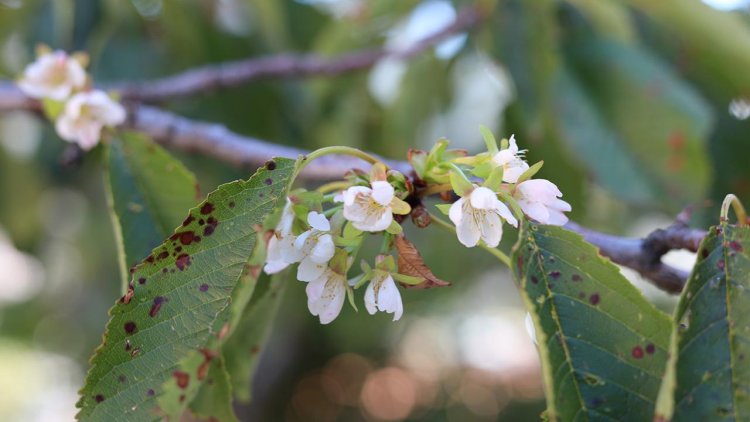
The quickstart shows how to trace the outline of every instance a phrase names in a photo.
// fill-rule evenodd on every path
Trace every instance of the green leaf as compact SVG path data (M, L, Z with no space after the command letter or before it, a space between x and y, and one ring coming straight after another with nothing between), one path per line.
M162 148L144 135L134 132L122 132L112 138L107 148L106 161L107 165L106 180L107 194L115 233L120 240L118 244L123 282L123 293L127 290L128 269L142 260L179 226L185 216L185 212L199 200L196 179L182 164Z
M534 323L542 362L544 381L550 420L651 420L667 357L670 325L668 318L644 299L640 292L625 279L610 261L601 257L595 247L587 243L578 235L556 226L537 225L527 221L523 224L519 239L513 251L513 273Z
M249 402L251 398L251 380L270 334L272 325L277 313L283 296L284 290L289 283L288 271L272 276L263 276L259 279L251 300L243 314L235 334L229 338L224 346L223 351L232 386L234 396L240 401Z
M226 369L225 361L220 355L212 363L206 377L206 382L203 383L197 395L190 405L190 409L194 415L199 417L203 420L227 422L238 422L232 406L232 389L230 381L230 377Z
M750 310L750 228L734 226L725 222L711 229L698 250L698 261L691 274L679 302L674 318L671 356L665 381L659 396L658 415L665 420L750 420Z
M683 81L663 62L643 49L612 40L599 38L586 32L582 35L572 36L566 44L568 68L580 84L583 96L587 98L594 115L593 123L581 122L579 118L567 123L565 118L578 112L564 109L576 107L576 104L565 104L565 98L558 104L568 140L582 157L595 155L584 150L598 143L592 136L595 126L601 124L605 136L617 142L620 153L602 151L593 160L585 159L589 167L605 168L609 173L614 173L612 162L622 160L632 168L626 174L611 174L608 178L617 182L604 185L616 192L624 189L612 185L628 185L631 173L640 173L641 184L645 179L651 186L650 202L663 203L665 199L675 208L682 208L685 202L699 200L704 197L710 176L706 140L713 124L713 111L697 92ZM571 91L563 86L558 93ZM575 121L583 123L579 128L575 127Z
M248 265L256 245L256 231L270 213L283 204L297 166L294 160L278 158L259 170L248 181L238 181L222 185L200 205L190 211L182 226L134 270L132 289L112 308L102 344L94 355L78 405L81 409L77 418L92 421L126 418L130 420L156 420L164 416L177 417L196 393L201 384L201 366L216 355L216 346L234 327L227 324L236 318L235 308L229 304L248 295L245 285L254 281L260 268ZM173 386L184 392L172 401Z
M673 47L672 56L681 73L700 83L705 93L722 102L735 97L745 95L750 91L750 74L737 70L750 68L750 29L743 13L730 13L718 10L700 1L664 0L628 0L625 2L648 18L643 21L656 25L656 30L663 33Z

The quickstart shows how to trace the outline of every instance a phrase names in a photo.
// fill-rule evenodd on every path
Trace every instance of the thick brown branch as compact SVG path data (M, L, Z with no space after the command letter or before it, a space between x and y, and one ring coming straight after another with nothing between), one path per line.
M146 133L162 144L177 149L198 153L241 167L252 168L275 156L293 157L306 154L305 150L275 144L235 133L220 124L191 120L155 107L145 106L132 106L126 127ZM663 290L673 293L680 293L688 275L686 272L662 263L661 258L668 250L681 249L696 251L700 242L705 235L705 231L688 228L684 222L679 221L668 228L657 230L644 239L620 237L599 232L571 223L565 227L583 235L585 239L599 248L602 254L617 263L634 269ZM325 156L308 165L301 176L310 180L322 180L338 178L349 169L367 165L354 157ZM38 103L27 99L18 89L9 84L0 82L0 110L38 110ZM383 160L391 167L408 175L411 170L407 162Z
M273 157L294 157L307 154L309 151L276 144L237 134L218 124L191 120L157 108L148 106L135 106L131 111L127 127L146 133L161 144L177 149L202 154L244 168L255 168ZM359 167L366 169L370 167L363 161L355 157L331 155L320 157L305 167L301 176L309 180L327 180L339 178L348 170ZM383 159L386 164L395 169L407 174L411 169L408 163Z
M696 252L700 241L707 235L705 231L690 228L683 224L676 223L665 229L658 229L645 238L625 238L595 231L570 222L565 227L582 235L589 242L599 247L601 253L617 263L634 269L661 289L674 294L680 293L689 274L683 270L675 268L661 261L662 256L670 250L685 249Z
M455 21L444 28L404 49L394 50L382 48L353 52L334 57L326 58L310 54L286 54L228 62L194 69L168 77L147 81L116 84L109 87L120 92L123 99L146 102L156 102L222 88L232 87L263 78L285 78L311 76L330 76L369 68L385 57L408 59L424 51L449 37L468 30L481 20L482 14L476 7L467 7L458 13Z

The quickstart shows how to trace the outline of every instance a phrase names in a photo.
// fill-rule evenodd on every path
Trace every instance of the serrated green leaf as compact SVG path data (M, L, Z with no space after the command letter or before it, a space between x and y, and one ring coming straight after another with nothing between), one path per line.
M103 342L94 355L78 405L81 409L77 418L90 421L126 419L131 420L157 420L164 416L174 416L189 403L200 385L201 366L215 356L212 344L227 334L224 327L235 315L229 303L239 295L248 295L242 285L243 276L252 275L260 268L246 268L256 243L256 229L274 209L283 204L297 165L294 160L277 158L246 181L238 181L222 185L199 206L192 209L181 227L136 268L133 277L133 288L111 310ZM172 391L170 382L184 391L174 402L170 401Z
M196 416L208 421L237 422L237 417L232 406L232 390L230 381L230 377L227 371L224 359L219 355L211 365L206 378L194 400L190 403L190 410Z
M134 132L122 132L112 138L108 146L105 160L107 164L106 179L107 194L115 232L120 240L118 244L123 282L123 294L126 290L129 276L128 269L142 260L179 226L185 216L185 212L198 201L197 182L192 173L182 164L161 147L144 135Z
M674 318L671 356L667 376L660 392L657 415L665 420L729 420L738 421L750 419L750 310L750 228L734 226L725 222L711 229L698 250L699 260L693 270L680 299Z
M289 281L288 273L284 272L270 277L265 275L259 279L251 300L244 312L235 334L229 338L223 348L223 352L230 377L233 393L237 400L244 402L249 402L251 398L251 384L252 378L271 331L271 327L279 308L284 290Z
M640 292L627 281L610 261L601 257L595 247L587 243L578 235L556 226L537 225L527 221L523 224L519 239L513 251L513 273L534 323L541 357L550 420L651 420L666 361L670 326L669 319L644 299Z

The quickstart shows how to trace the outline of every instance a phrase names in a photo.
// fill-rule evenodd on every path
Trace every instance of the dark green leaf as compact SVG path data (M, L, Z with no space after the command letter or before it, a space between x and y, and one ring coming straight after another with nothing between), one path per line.
M288 283L287 272L269 277L265 276L260 278L252 298L243 315L236 330L237 334L228 339L224 347L223 352L229 372L234 396L240 401L249 402L251 398L251 385L252 377L263 351L273 323L283 296L284 289Z
M232 422L238 421L232 406L232 388L230 382L230 377L227 372L224 359L219 355L211 364L206 377L206 382L203 383L197 395L190 405L190 409L194 415L209 421Z
M595 247L583 241L581 237L560 227L539 225L525 222L513 252L513 271L525 302L533 318L542 362L549 418L563 421L597 419L632 420L651 420L666 360L670 325L667 316L654 308L620 273L617 267L599 255Z
M261 169L248 180L222 185L199 206L191 210L182 227L135 269L132 289L111 310L103 342L92 359L85 385L81 392L79 419L96 421L126 418L130 420L157 420L164 414L174 416L190 402L201 383L203 364L218 355L212 347L228 333L235 309L230 304L234 298L248 295L243 285L245 278L254 280L258 269L250 266L256 244L256 231L270 213L284 200L296 168L295 160L276 158L273 165ZM178 397L172 402L173 384L183 390L184 398Z
M750 252L750 228L733 226L725 222L712 229L702 243L698 253L699 259L685 287L675 314L671 355L668 372L659 397L658 416L665 420L740 421L750 419Z
M594 156L594 160L586 159L585 163L591 168L606 168L596 173L609 173L609 182L601 183L618 194L630 192L621 186L648 181L652 186L650 190L651 202L670 200L674 207L683 207L685 202L699 200L705 194L709 179L706 140L713 123L712 111L701 97L688 85L683 82L662 62L642 49L621 42L598 38L588 33L571 36L566 45L568 69L574 78L561 78L559 93L570 95L575 86L571 79L577 80L581 91L571 99L561 95L558 103L561 125L569 142L581 156ZM599 135L618 145L610 153L585 151L595 145L601 145ZM586 103L593 122L582 121L582 113L577 110L577 104ZM627 166L631 169L623 174L614 173L612 163L623 160L619 168ZM626 199L639 199L631 194ZM633 173L640 176L633 181Z
M112 138L107 151L107 187L114 229L121 241L117 243L121 251L121 267L125 291L127 287L128 269L142 260L179 226L185 216L185 212L199 200L195 177L178 161L162 148L144 135L133 132L123 132Z

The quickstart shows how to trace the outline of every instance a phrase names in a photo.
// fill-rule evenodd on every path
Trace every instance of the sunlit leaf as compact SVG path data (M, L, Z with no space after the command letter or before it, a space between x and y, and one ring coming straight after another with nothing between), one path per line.
M197 183L194 176L182 164L163 149L145 136L134 132L123 132L112 138L108 146L107 155L107 187L114 229L120 241L117 246L121 248L121 268L123 278L127 280L129 275L127 270L142 260L180 225L185 216L185 212L198 201Z
M222 185L201 204L190 211L182 226L140 265L133 274L132 288L111 310L103 342L94 355L78 405L81 409L78 419L95 421L127 418L131 420L157 420L164 414L172 416L189 403L205 377L204 362L214 358L215 349L208 348L226 335L230 327L224 328L234 315L230 302L246 290L241 288L243 276L257 277L257 270L247 265L251 261L257 238L256 231L266 218L285 199L296 165L294 160L276 158L246 181L238 181ZM184 398L177 398L178 405L165 409L164 404L174 405L164 393L172 393L171 383L184 390Z

